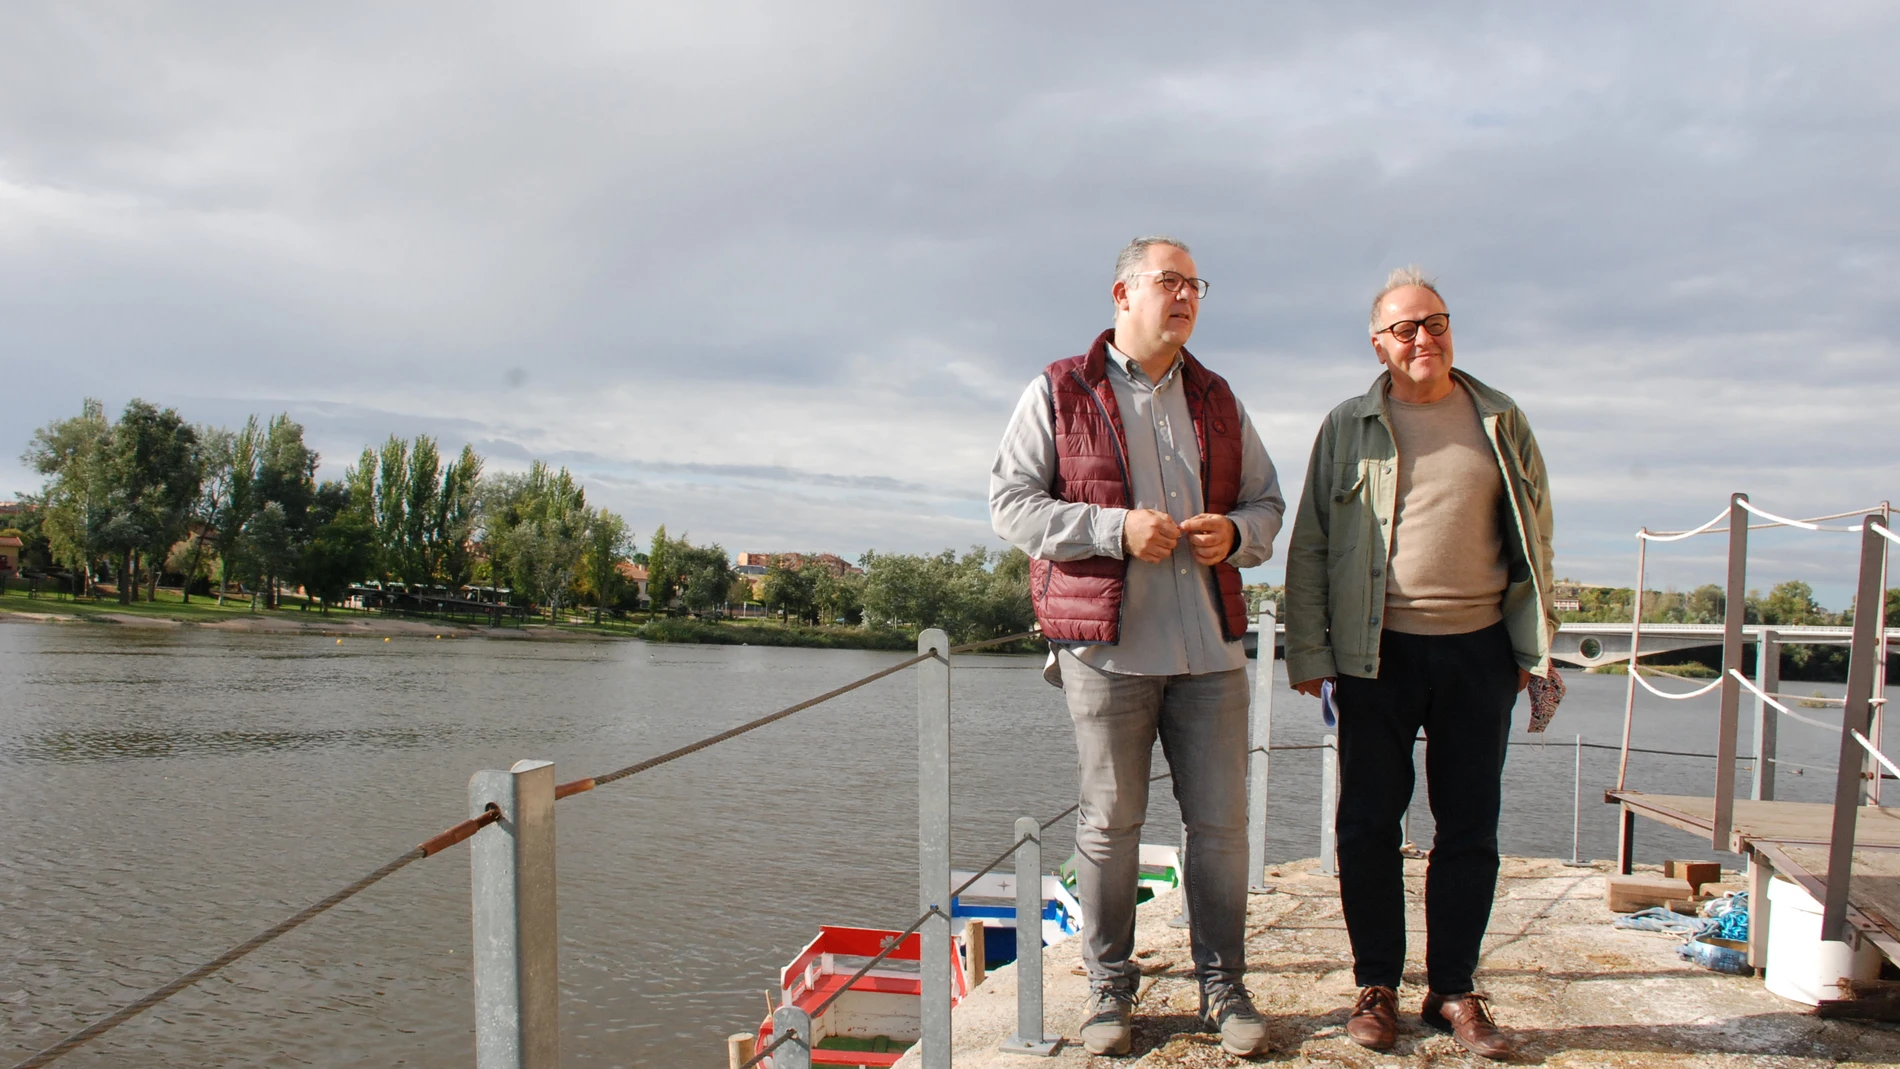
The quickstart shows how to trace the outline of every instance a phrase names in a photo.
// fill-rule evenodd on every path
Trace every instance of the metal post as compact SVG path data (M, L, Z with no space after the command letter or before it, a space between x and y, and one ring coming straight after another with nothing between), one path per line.
M1875 663L1872 693L1873 697L1884 697L1886 692L1888 650L1885 591L1888 587L1889 565L1889 554L1883 553L1881 559L1881 575L1878 585L1882 594L1878 602L1878 655ZM1869 738L1877 750L1883 748L1886 705L1874 707ZM1880 805L1883 770L1869 755L1867 768L1872 772L1868 804ZM1889 530L1894 530L1891 502L1883 502L1881 507L1882 525Z
M1745 619L1748 514L1741 503L1748 500L1747 494L1735 493L1731 497L1728 525L1729 543L1720 701L1711 844L1715 850L1728 850L1733 820L1735 764L1741 682L1730 671L1740 671L1742 664L1742 631Z
M1015 822L1015 836L1020 842L1016 855L1017 1024L1015 1032L1002 1043L1000 1050L1011 1053L1048 1057L1056 1053L1059 1037L1049 1037L1044 1031L1043 980L1041 827L1035 817L1022 817Z
M1337 871L1336 858L1336 825L1338 789L1338 748L1337 735L1324 735L1321 753L1322 765L1320 841L1319 848L1320 872L1325 875L1335 875Z
M1821 932L1822 941L1841 941L1844 927L1856 826L1866 754L1851 732L1866 733L1869 727L1875 660L1880 651L1878 627L1881 613L1873 608L1885 594L1880 587L1882 564L1887 551L1884 538L1871 527L1881 519L1877 514L1863 519L1863 538L1840 747Z
M753 1058L756 1052L756 1037L752 1032L731 1033L727 1038L728 1069L740 1069Z
M1251 740L1249 756L1248 801L1248 885L1251 893L1267 893L1272 889L1265 881L1267 858L1267 817L1273 693L1275 684L1276 606L1272 601L1261 602L1256 624L1258 643L1256 677L1251 715Z
M1755 766L1751 795L1753 800L1770 801L1774 799L1775 764L1778 747L1778 716L1765 699L1758 696L1755 701ZM1773 629L1765 627L1760 630L1757 645L1756 685L1763 692L1772 694L1779 692L1779 635Z
M1577 734L1575 738L1574 771L1573 826L1573 848L1571 862L1573 866L1581 865L1580 852L1582 746L1582 734Z
M558 944L555 867L554 766L549 761L522 760L506 771L478 771L469 782L470 815L480 816L492 805L502 818L471 841L471 883L477 1069L555 1069L559 1063Z
M950 691L951 685L950 642L944 630L934 628L923 631L918 638L918 653L936 655L918 665L919 812L919 909L936 912L926 919L920 931L921 955L921 1059L924 1069L951 1069L952 938L950 916Z
M798 1037L785 1042L771 1055L772 1069L812 1069L812 1021L807 1012L795 1006L783 1006L772 1012L774 1042L790 1033Z
M1638 554L1628 669L1629 677L1626 681L1626 703L1616 789L1625 790L1633 723L1633 713L1640 660L1640 634L1646 563L1647 527L1638 531Z

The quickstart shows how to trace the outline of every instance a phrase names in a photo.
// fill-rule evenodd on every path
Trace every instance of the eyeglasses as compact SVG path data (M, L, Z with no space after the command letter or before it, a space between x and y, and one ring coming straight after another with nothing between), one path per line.
M1396 340L1402 343L1410 343L1415 339L1421 326L1429 335L1436 337L1442 336L1449 328L1449 313L1437 313L1420 320L1396 322L1376 333L1391 333Z
M1136 273L1129 277L1140 277L1148 275L1156 276L1158 285L1170 294L1178 294L1183 285L1191 286L1196 298L1205 298L1210 284L1204 279L1188 277L1172 271L1146 271Z

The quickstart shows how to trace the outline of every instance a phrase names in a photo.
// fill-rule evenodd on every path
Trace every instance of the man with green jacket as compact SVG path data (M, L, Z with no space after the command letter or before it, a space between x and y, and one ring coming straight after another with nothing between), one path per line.
M1397 995L1406 952L1400 821L1413 795L1413 739L1426 734L1428 793L1436 827L1426 884L1428 990L1421 1017L1482 1056L1506 1057L1513 1045L1497 1028L1473 979L1496 885L1502 773L1514 700L1533 675L1547 675L1554 618L1551 589L1551 513L1546 469L1527 420L1511 399L1453 368L1453 340L1447 308L1433 283L1410 267L1393 273L1373 303L1369 333L1383 371L1366 394L1342 403L1329 414L1313 447L1287 560L1286 661L1291 684L1313 697L1331 680L1339 719L1340 798L1337 821L1341 898L1361 991L1346 1029L1354 1040L1379 1050L1396 1042Z

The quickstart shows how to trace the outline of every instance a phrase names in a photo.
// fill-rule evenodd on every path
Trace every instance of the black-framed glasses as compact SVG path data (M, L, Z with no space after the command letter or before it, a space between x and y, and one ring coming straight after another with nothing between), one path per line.
M1449 313L1437 313L1416 321L1399 321L1389 325L1377 333L1391 333L1396 340L1402 343L1411 343L1416 337L1418 332L1422 327L1430 336L1437 337L1442 336L1449 328Z
M1208 282L1203 279L1185 276L1173 271L1146 271L1135 273L1134 277L1152 275L1157 277L1157 283L1167 292L1178 295L1183 285L1191 286L1194 294L1198 298L1205 298L1209 288Z

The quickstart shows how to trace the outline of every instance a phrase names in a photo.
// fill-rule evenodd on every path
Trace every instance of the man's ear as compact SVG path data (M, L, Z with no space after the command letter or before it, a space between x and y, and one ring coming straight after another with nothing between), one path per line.
M1111 287L1111 300L1118 310L1126 310L1128 289L1125 280L1117 279Z
M1370 339L1371 345L1375 353L1378 363L1383 366L1387 365L1386 355L1379 343L1379 337L1375 336Z

